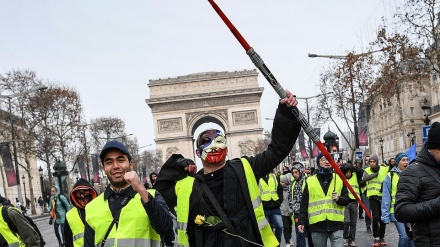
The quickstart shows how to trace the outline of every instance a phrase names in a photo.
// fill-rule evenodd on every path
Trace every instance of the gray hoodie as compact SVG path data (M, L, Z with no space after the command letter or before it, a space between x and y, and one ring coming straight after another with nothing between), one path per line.
M283 190L283 201L280 207L281 211L281 214L284 216L292 216L293 212L289 205L289 196L291 184L292 174L290 173L285 174L280 176L280 181L281 183L285 183L285 185L282 184Z

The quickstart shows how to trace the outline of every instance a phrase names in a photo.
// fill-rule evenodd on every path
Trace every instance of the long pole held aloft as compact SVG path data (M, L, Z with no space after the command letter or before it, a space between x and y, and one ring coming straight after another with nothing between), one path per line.
M286 93L282 86L278 82L274 76L270 71L261 58L255 51L247 42L218 6L213 0L208 0L208 1L236 38L245 50L247 54L256 67L257 67L271 85L275 91L276 91L280 98L286 98ZM330 163L333 168L342 180L345 185L355 197L356 199L364 210L367 216L371 219L373 219L369 211L362 202L357 193L353 189L345 177L345 176L336 164L332 157L320 140L319 136L317 136L313 129L305 118L303 114L299 111L297 107L292 107L291 111L293 115L297 118L305 132L309 137L313 141Z

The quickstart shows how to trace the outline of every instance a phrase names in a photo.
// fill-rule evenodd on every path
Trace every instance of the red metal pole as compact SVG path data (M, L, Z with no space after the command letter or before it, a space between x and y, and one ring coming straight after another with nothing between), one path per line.
M255 65L265 77L280 97L281 98L286 98L286 93L282 86L278 82L274 76L270 71L261 58L255 51L247 42L240 33L226 16L223 12L213 0L208 0L208 1L242 46L252 61ZM299 111L297 107L292 107L291 113L297 118L305 132L311 139L330 163L333 168L342 180L345 185L355 197L358 202L364 210L367 216L371 219L373 218L370 213L362 202L358 195L354 190L347 180L344 175L335 162L320 140L319 136L317 136L313 129L305 118L303 114Z

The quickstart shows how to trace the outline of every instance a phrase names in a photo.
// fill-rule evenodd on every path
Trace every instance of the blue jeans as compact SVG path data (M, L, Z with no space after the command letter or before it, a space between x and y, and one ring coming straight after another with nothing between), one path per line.
M327 245L327 239L331 240L330 241L331 247L340 247L344 246L343 231L344 230L336 230L338 231L330 232L312 232L312 236L313 242L315 247L326 247Z
M415 246L413 240L408 237L405 230L404 223L395 221L393 222L395 225L399 236L398 247L413 247Z
M264 210L265 216L271 227L275 229L275 236L280 244L281 242L281 238L283 230L283 225L280 208L277 208L273 209L266 209Z

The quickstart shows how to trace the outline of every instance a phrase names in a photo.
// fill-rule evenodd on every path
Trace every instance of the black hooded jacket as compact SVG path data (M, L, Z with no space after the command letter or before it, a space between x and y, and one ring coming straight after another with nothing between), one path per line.
M207 246L249 246L250 244L225 234L219 229L196 226L194 220L197 215L218 216L213 204L203 191L201 183L205 183L211 191L231 222L237 234L251 241L262 244L261 238L250 198L243 166L240 159L227 160L223 168L205 175L202 170L195 174L189 174L196 178L193 186L189 204L189 215L187 228L190 246L196 247ZM246 157L252 167L256 181L273 170L287 155L292 148L299 134L300 128L299 122L295 121L288 107L280 105L275 116L272 132L272 140L267 150L253 157ZM188 175L177 162L181 155L174 154L167 161L161 169L154 187L162 194L170 209L177 205L177 197L175 193L175 183Z
M439 176L440 172L440 164L425 148L420 151L415 162L410 164L401 174L397 188L395 208L395 216L398 221L412 223L413 237L416 246L440 246L440 182L426 170L421 165L429 167Z

